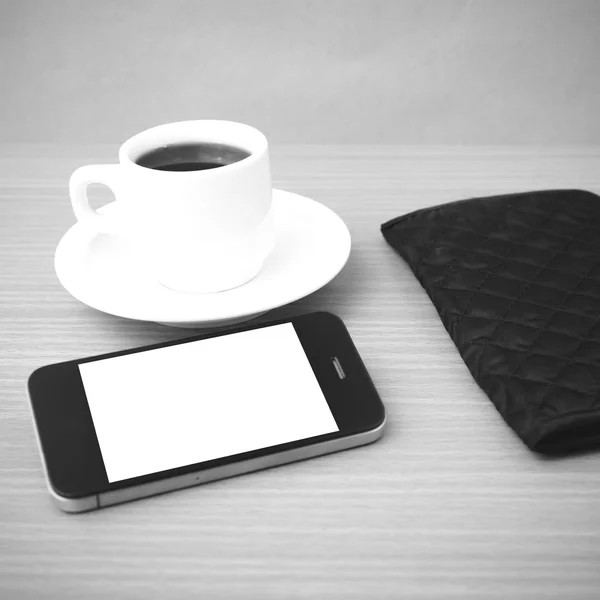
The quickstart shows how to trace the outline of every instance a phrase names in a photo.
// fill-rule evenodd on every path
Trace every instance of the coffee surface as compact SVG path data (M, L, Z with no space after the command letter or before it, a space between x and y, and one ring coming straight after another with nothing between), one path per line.
M185 143L171 144L153 149L141 155L135 162L141 166L152 169L166 171L197 171L217 168L238 162L250 156L248 151L238 147L222 144L203 142Z

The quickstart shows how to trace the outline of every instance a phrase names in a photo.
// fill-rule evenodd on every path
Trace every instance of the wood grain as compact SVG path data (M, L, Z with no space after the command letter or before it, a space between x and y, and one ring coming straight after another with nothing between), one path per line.
M347 223L354 239L351 260L339 276L321 291L267 315L276 318L314 310L332 310L345 320L387 407L389 423L385 438L372 446L82 515L63 515L51 505L45 486L28 409L25 384L30 371L43 364L185 336L181 330L111 317L81 305L62 289L53 272L53 249L73 220L67 193L68 175L79 165L114 160L116 146L0 145L0 598L208 597L223 598L597 598L600 593L600 453L550 460L529 452L509 429L470 376L426 296L403 261L385 243L378 228L386 220L415 209L461 198L556 187L583 188L600 193L600 148L517 149L499 148L309 147L272 147L274 185L317 199L336 211Z

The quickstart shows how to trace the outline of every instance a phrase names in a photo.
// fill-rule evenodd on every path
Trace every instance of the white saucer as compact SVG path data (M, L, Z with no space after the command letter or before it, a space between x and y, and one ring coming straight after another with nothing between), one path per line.
M273 190L273 208L278 241L259 274L245 285L223 292L207 294L191 294L175 292L164 287L145 273L127 241L117 236L102 234L95 234L79 224L74 225L62 238L55 252L55 268L59 280L66 290L80 301L98 310L121 317L155 322L176 327L193 328L214 327L246 321L266 312L299 299L319 289L333 279L347 262L351 245L350 234L343 220L324 205L302 196L280 190ZM120 206L115 202L102 207L101 212L116 214Z

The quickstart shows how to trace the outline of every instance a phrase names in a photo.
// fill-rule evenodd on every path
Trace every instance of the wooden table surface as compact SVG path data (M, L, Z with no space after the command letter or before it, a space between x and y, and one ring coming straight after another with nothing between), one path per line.
M54 508L47 493L27 405L26 378L39 365L183 337L186 331L113 317L85 307L63 290L53 272L53 251L63 233L74 223L67 192L68 175L79 165L115 160L117 145L80 147L4 144L0 154L0 598L178 598L600 598L600 452L551 460L530 452L510 430L471 377L426 296L408 268L383 240L378 227L386 220L415 209L461 198L556 187L583 188L600 193L600 148L532 148L272 147L274 186L312 197L335 210L348 223L354 243L349 263L332 283L309 297L266 315L277 318L324 308L343 317L387 407L388 425L385 437L375 445L85 514L67 516Z

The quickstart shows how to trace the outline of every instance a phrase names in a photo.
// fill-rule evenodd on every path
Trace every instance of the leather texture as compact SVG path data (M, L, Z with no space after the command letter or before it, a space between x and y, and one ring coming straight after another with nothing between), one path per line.
M600 446L600 197L590 192L578 190L553 190L465 200L418 211L382 224L382 232L386 240L408 263L435 306L444 325L473 376L507 422L531 449L546 453L560 453Z

